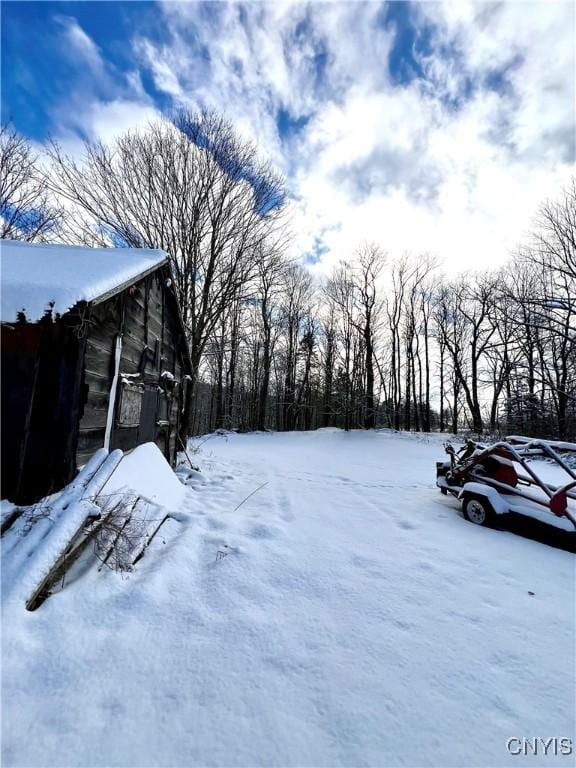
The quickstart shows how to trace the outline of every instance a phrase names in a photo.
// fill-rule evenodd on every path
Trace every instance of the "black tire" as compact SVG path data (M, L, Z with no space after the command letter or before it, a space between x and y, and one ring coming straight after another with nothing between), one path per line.
M463 514L466 520L474 524L482 526L489 526L493 525L496 516L493 507L485 497L473 495L465 495L463 501Z

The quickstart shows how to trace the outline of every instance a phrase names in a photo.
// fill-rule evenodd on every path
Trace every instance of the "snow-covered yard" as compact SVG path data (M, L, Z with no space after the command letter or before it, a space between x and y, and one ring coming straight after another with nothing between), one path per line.
M32 613L5 599L2 644L3 764L7 766L478 766L574 764L574 757L511 757L505 746L510 737L574 737L575 603L574 555L509 533L480 528L463 520L456 500L442 496L434 485L434 462L443 458L438 437L322 430L312 433L231 435L208 440L195 457L203 471L192 475L185 502L149 557L144 558L129 578L91 568ZM265 485L236 509L251 492Z

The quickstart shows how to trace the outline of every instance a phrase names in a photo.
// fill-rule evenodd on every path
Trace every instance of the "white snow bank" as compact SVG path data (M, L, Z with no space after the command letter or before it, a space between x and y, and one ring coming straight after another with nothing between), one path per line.
M123 248L92 248L54 244L33 244L24 242L0 240L1 287L1 321L6 322L16 322L18 312L24 311L28 321L35 322L41 318L53 302L53 312L63 314L80 301L91 301L133 280L146 271L165 262L168 257L163 250Z
M130 453L125 455L113 475L100 492L102 497L121 492L132 491L148 500L169 510L177 510L181 505L187 490L179 480L157 446L153 443L147 443L139 446Z

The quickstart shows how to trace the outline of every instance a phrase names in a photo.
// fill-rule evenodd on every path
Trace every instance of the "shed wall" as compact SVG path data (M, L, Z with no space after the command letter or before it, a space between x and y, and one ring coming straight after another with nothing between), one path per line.
M182 387L185 371L184 342L175 299L165 286L167 272L162 269L153 273L120 294L91 307L86 340L84 411L81 419L77 461L81 466L104 442L110 390L114 374L114 354L117 335L122 334L122 349L111 448L130 449L143 442L154 440L172 463L175 459L177 449L176 440L182 401ZM138 399L135 390L141 391L138 425L122 424L122 399L127 391L127 398L134 402ZM164 371L171 373L178 385L172 387L168 378L160 379Z

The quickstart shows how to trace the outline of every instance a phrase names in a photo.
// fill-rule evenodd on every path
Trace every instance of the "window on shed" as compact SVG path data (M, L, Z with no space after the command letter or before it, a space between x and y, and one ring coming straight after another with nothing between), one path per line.
M121 389L120 402L118 416L118 426L123 427L139 427L142 404L142 390L140 387L128 384L123 384Z
M168 397L165 392L161 392L159 400L158 423L159 426L163 426L168 425L170 420L169 417L170 407L169 409L170 402Z

